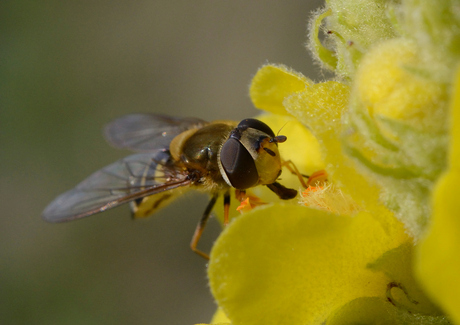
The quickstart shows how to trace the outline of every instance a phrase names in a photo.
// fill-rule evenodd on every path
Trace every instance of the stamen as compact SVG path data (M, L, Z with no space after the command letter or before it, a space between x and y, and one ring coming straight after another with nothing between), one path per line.
M353 215L361 210L361 209L351 197L347 195L330 183L324 183L320 186L309 186L305 191L301 192L300 203L306 206L328 211L336 214L347 215Z
M413 313L405 305L398 301L394 298L391 292L393 288L398 288L404 293L406 297L409 302L415 305L419 305L419 302L415 300L410 297L407 291L402 284L395 282L391 282L387 284L386 296L388 301L396 307L403 309L404 309L410 313Z

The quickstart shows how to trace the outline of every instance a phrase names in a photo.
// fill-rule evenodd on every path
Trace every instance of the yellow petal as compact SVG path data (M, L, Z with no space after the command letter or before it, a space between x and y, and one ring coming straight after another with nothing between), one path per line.
M395 313L396 309L384 299L376 297L362 297L354 300L346 304L331 315L326 324L329 325L362 324L391 324L395 325L400 323L396 322L396 317L393 317L392 312Z
M376 273L366 267L368 263L375 260L386 251L400 245L406 238L401 225L399 231L388 235L374 218L363 211L354 217L337 216L321 211L301 207L277 204L271 207L257 209L235 220L224 231L213 248L208 271L211 289L219 304L234 324L296 324L321 323L333 311L351 300L365 296L385 296L388 279L382 272Z
M283 65L266 65L259 69L252 81L250 88L250 96L255 107L277 114L286 114L286 111L283 106L283 101L285 97L295 92L304 90L306 86L312 84L312 81L306 77Z
M427 237L419 246L418 262L416 265L417 274L427 292L451 317L455 323L460 324L460 260L459 256L460 244L460 204L459 197L460 171L451 171L440 179L434 191L434 201L432 217L432 223Z
M330 81L322 83L316 84L308 88L303 91L292 94L284 100L284 104L288 112L299 119L299 121L310 128L320 144L320 148L322 152L322 156L328 166L327 173L333 177L335 169L339 167L339 163L342 163L341 151L342 116L347 107L349 94L349 87L341 83Z
M460 260L459 256L460 244L460 202L459 197L460 187L460 71L459 69L454 90L455 94L451 108L452 115L451 128L450 168L439 180L433 191L433 208L431 224L428 230L428 234L424 241L419 245L416 267L417 274L426 290L433 298L451 317L455 323L460 324Z
M394 215L380 202L380 188L374 183L370 182L369 178L356 169L356 163L342 152L343 123L342 118L347 109L350 90L348 86L337 82L329 81L322 83L316 84L302 92L295 93L285 99L284 103L288 112L295 116L306 125L310 127L320 144L325 165L327 166L327 171L334 183L338 185L343 192L351 196L360 207L368 211L373 211L373 216L378 219L390 234L392 231Z
M216 325L222 325L226 324L230 325L231 323L230 321L221 308L218 308L212 319L211 324Z
M435 325L447 325L451 324L445 316L435 316L419 314L414 314L408 313L408 311L394 306L384 299L376 297L363 297L354 300L345 305L335 312L328 320L326 325L338 325L361 324L381 324L404 325L419 325L424 324Z
M204 323L194 324L197 325L231 325L231 322L222 310L221 308L218 308L213 316L213 317L210 324Z
M414 274L412 266L413 262L413 252L414 246L410 243L405 243L396 248L388 251L375 261L367 266L377 272L384 272L391 281L391 285L388 289L387 295L393 305L410 312L414 314L422 314L436 316L442 315L441 311L427 298L426 294L422 291L420 286L414 278Z
M287 111L297 118L303 123L311 128L316 137L321 138L322 134L332 130L339 133L341 132L341 118L342 114L347 108L350 91L350 87L340 82L330 81L314 84L300 92L293 93L285 99L284 104Z

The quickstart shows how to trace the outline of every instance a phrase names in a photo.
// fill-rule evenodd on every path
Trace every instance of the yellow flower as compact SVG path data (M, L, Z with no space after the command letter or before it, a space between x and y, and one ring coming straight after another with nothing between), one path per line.
M451 107L452 116L451 125L451 138L449 158L449 168L438 181L433 191L433 210L430 230L424 242L419 245L416 268L416 272L428 293L432 295L435 299L449 314L456 323L460 325L460 259L459 255L460 241L460 203L458 197L459 193L460 173L460 69L456 77L456 83L453 91L455 95Z
M453 88L454 73L460 54L460 1L408 0L403 2L359 0L328 0L326 8L318 11L311 25L310 47L319 62L336 73L337 79L316 83L301 74L281 65L266 65L259 70L251 83L250 95L255 106L271 113L265 121L276 129L289 120L282 133L290 132L287 142L281 146L283 158L293 160L302 173L310 174L323 168L328 172L327 185L306 191L298 204L265 199L263 191L255 194L271 204L261 206L234 219L221 235L213 248L208 272L211 290L220 308L213 322L233 324L373 324L460 324L460 203L457 197L460 180L460 71ZM317 34L322 27L326 32L326 41L320 42ZM291 187L296 177L282 174Z

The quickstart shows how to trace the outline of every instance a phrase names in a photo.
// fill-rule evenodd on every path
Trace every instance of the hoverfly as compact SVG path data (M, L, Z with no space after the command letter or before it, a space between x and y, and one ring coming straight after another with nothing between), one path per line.
M193 251L208 259L207 255L196 247L217 199L222 194L224 198L224 223L228 222L230 199L230 189L234 188L242 194L246 189L264 184L282 199L293 199L298 191L283 186L276 181L280 175L282 164L277 144L286 141L286 136L275 135L268 125L256 119L247 118L238 123L230 121L216 121L211 123L195 118L177 118L153 114L135 114L122 117L114 121L106 127L105 134L109 143L118 148L130 149L139 152L120 160L94 173L74 188L62 194L47 206L43 213L43 218L50 222L62 222L89 216L126 203L130 201L133 217L144 217L150 215L171 201L187 188L194 188L211 194L211 199L197 226L190 245Z

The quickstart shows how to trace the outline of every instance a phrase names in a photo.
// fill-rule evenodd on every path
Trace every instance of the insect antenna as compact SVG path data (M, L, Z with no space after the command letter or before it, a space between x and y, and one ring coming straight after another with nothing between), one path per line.
M279 130L277 134L274 138L271 138L269 142L272 143L282 143L286 141L287 139L287 137L283 135L279 135L279 134L284 127L285 127L288 122L286 122Z

